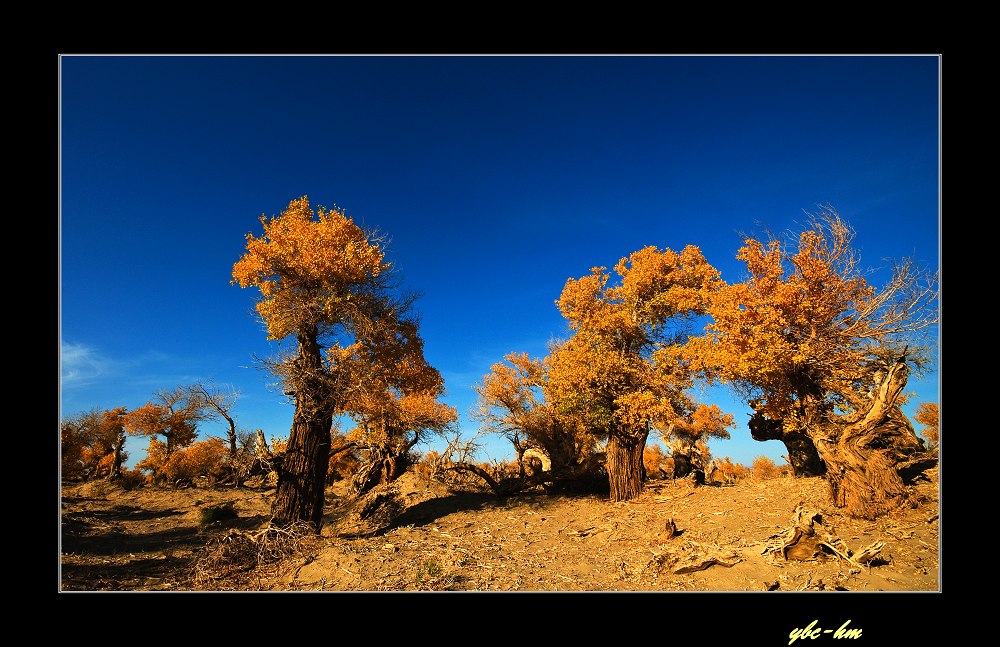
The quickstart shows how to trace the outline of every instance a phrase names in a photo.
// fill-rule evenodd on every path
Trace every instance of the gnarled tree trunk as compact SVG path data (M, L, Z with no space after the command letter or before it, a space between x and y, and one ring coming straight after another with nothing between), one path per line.
M368 458L359 469L353 479L353 488L356 495L360 496L377 486L390 483L401 477L411 463L410 452L418 440L417 439L407 442L400 442L370 447L368 453Z
M826 472L826 467L823 462L812 439L804 432L797 431L791 432L785 431L781 421L772 420L764 417L759 412L755 412L748 423L752 438L757 441L778 440L784 443L794 476L803 477L823 476Z
M126 434L123 432L117 436L113 445L113 460L109 476L109 480L119 480L122 476L122 467L124 460L124 448L126 440Z
M885 374L867 402L856 403L856 410L848 415L827 414L818 428L810 430L815 440L815 445L827 468L826 476L834 504L855 518L873 519L907 503L907 493L898 468L906 457L920 451L921 445L910 423L897 404L898 397L907 383L908 371L905 361L899 361Z
M611 434L607 443L605 468L608 474L610 489L610 500L615 501L629 500L637 497L641 494L645 478L645 471L643 461L643 454L648 434L648 430L637 435Z
M696 485L701 485L705 484L706 480L705 472L703 467L699 466L698 461L689 455L675 451L671 455L674 462L672 478L685 478L692 474Z
M299 355L296 360L305 377L302 384L295 386L295 412L289 438L279 474L277 489L272 508L272 524L286 526L298 521L305 521L312 524L317 533L321 529L333 417L326 391L320 348L316 340L316 334L299 336Z

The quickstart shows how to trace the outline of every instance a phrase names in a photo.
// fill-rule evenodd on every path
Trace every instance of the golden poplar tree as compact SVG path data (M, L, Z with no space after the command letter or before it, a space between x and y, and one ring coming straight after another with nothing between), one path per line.
M354 476L354 490L359 495L378 485L392 482L419 459L410 451L431 434L443 434L458 418L456 409L439 401L444 394L444 382L439 372L426 361L416 322L399 314L394 314L380 322L377 333L346 348L340 348L327 355L332 358L335 351L338 370L354 385L338 412L349 415L358 425L352 445L363 452L365 457ZM348 446L343 444L339 448L342 452Z
M531 358L525 353L514 352L506 355L503 361L491 365L491 371L475 389L478 395L474 416L480 421L487 433L498 435L510 442L515 450L519 471L523 471L523 456L528 449L539 449L549 458L553 481L562 478L575 479L590 468L596 448L595 439L584 429L581 417L562 413L545 399L544 391L548 372L548 358L540 359Z
M887 283L879 290L865 279L852 244L855 232L833 209L824 209L790 246L777 239L766 241L747 236L736 257L746 263L748 279L716 290L708 310L712 320L705 336L690 343L692 362L707 374L735 386L756 411L749 422L755 438L785 440L795 473L825 472L834 502L856 517L872 518L890 510L906 498L898 468L921 447L911 424L899 408L910 371L924 366L930 342L924 337L937 323L937 276L907 260L897 263Z
M340 370L339 360L351 353L353 344L377 334L381 322L403 309L390 295L391 264L386 260L379 236L360 227L340 209L319 207L314 213L306 196L291 201L279 216L261 216L262 236L246 235L246 252L233 266L233 282L243 288L257 287L261 296L255 307L266 325L269 340L292 340L297 348L292 354L271 364L270 369L281 379L285 392L294 398L295 413L279 475L278 488L272 509L273 523L285 526L298 521L311 523L318 533L321 525L333 416L343 410L355 386L350 380L351 371Z
M927 402L923 402L918 405L914 418L915 422L923 426L920 433L930 444L933 448L939 444L939 434L940 418L939 407L937 403Z
M698 407L684 392L694 384L687 364L679 352L686 342L688 319L704 314L709 295L720 283L719 272L706 261L699 248L690 244L679 252L648 246L620 260L614 268L617 278L613 284L604 267L594 267L590 274L579 279L569 279L556 303L569 323L571 337L551 348L545 392L546 400L561 411L582 417L588 430L599 440L606 441L606 464L612 501L632 499L641 492L644 477L643 455L647 437L653 428L665 429L692 414Z

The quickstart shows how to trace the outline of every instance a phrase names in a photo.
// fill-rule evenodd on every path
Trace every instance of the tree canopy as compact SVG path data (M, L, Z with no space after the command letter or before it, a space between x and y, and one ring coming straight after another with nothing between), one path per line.
M785 440L794 466L806 466L821 458L836 504L846 506L853 515L872 517L890 508L902 495L902 485L891 468L920 448L910 423L899 407L909 371L924 366L931 350L929 335L937 321L937 276L906 259L896 264L887 283L881 289L869 283L861 271L860 259L852 244L855 232L832 208L815 215L792 247L777 239L764 241L748 236L736 257L746 263L748 276L745 281L719 286L706 309L711 318L704 335L689 344L691 363L706 377L734 385L756 410L750 424L756 438Z
M719 272L708 263L698 248L690 245L679 252L648 246L620 259L615 266L616 281L604 267L596 267L580 279L569 279L556 303L569 325L571 337L553 345L547 360L546 401L562 415L575 415L597 440L606 442L606 464L613 501L637 497L643 485L642 455L651 428L665 429L689 417L697 407L685 391L694 383L686 363L665 361L668 356L680 357L679 350L686 342L690 319L705 313L707 295L720 283Z

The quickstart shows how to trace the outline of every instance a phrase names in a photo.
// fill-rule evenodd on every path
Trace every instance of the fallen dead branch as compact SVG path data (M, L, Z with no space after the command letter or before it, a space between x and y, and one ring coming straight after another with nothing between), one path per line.
M654 554L654 558L650 563L661 567L666 566L673 574L685 574L704 570L714 565L731 567L743 560L736 552L705 546L692 541L688 541L678 546L669 548L662 554Z
M771 536L772 541L765 546L762 554L780 554L783 561L801 561L824 558L824 551L855 566L867 565L886 547L884 542L876 541L863 547L856 553L851 551L844 541L833 532L819 532L822 525L822 515L818 512L798 505L793 512L791 527L786 531Z

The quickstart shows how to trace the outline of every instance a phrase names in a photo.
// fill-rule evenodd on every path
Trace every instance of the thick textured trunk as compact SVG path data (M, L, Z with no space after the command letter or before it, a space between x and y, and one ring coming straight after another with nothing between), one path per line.
M574 469L580 465L584 458L583 454L572 433L562 428L558 422L550 421L549 432L539 439L549 463L548 470L557 473L562 473Z
M611 434L609 438L606 450L606 466L610 488L610 500L615 501L629 500L638 497L642 492L644 477L643 455L648 431L636 436Z
M920 450L920 444L908 420L895 403L907 382L907 369L905 363L899 362L888 372L872 395L867 407L857 411L849 417L828 415L821 427L810 431L816 440L815 445L827 467L826 475L834 505L841 507L851 516L866 519L875 519L907 503L907 492L897 469L903 458Z
M772 420L755 413L751 418L748 423L752 438L758 441L779 440L786 446L789 462L796 477L804 477L823 476L826 472L826 467L823 462L812 439L805 432L788 432L783 429L781 421Z
M311 522L318 533L321 527L325 489L325 482L329 453L332 416L327 415L318 419L301 419L297 416L293 424L279 474L276 494L272 507L272 522L279 526L286 526L297 521Z
M298 521L310 522L317 533L321 529L331 437L332 413L326 388L320 348L314 334L299 336L299 355L296 360L302 379L295 389L295 413L286 451L282 460L275 499L272 505L272 524L286 526Z

